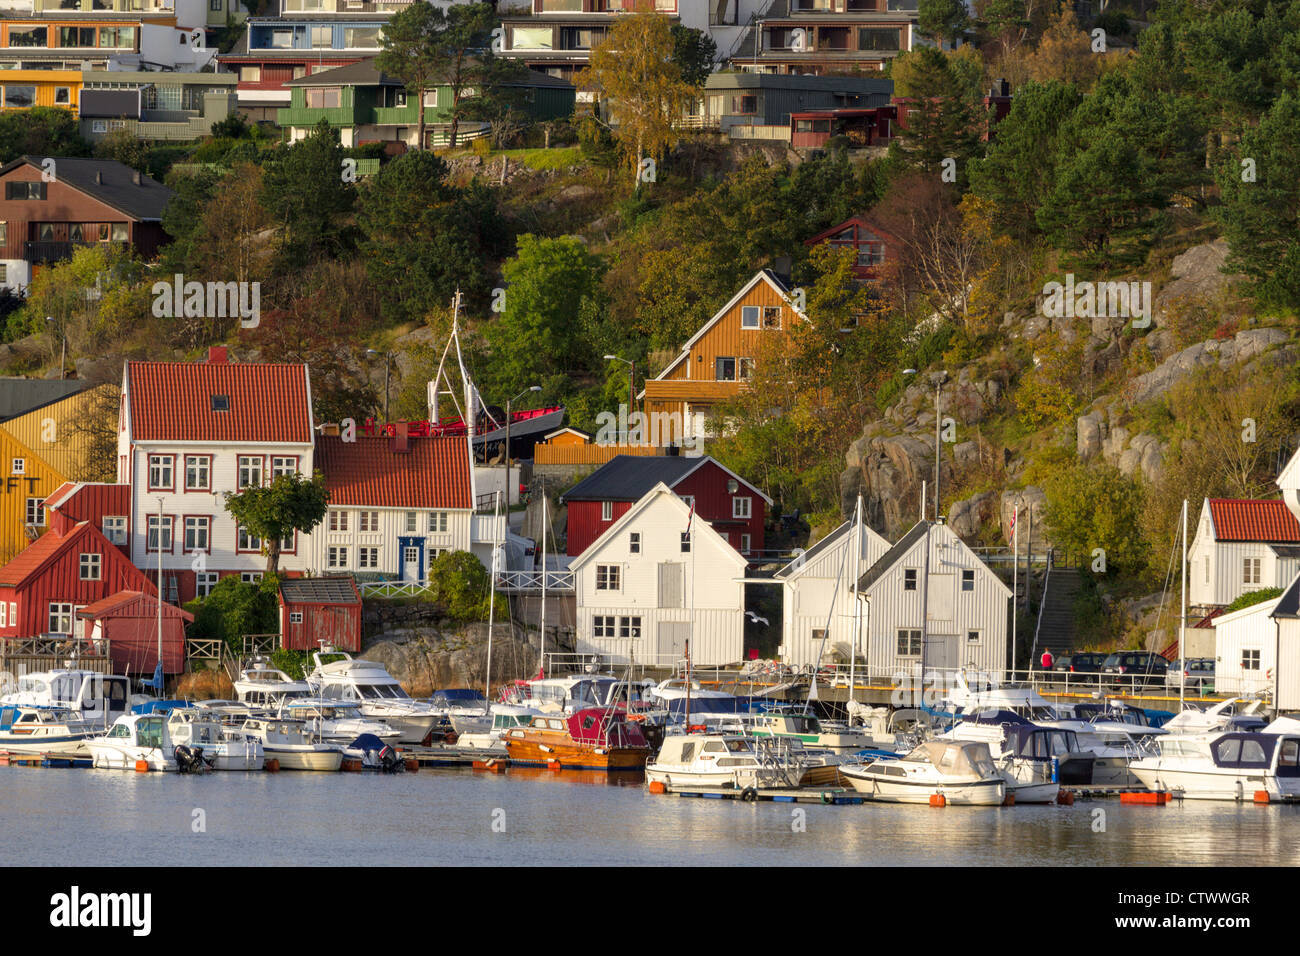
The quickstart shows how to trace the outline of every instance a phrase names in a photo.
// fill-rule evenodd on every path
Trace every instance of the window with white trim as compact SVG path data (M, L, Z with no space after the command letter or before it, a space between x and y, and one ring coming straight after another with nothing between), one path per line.
M173 475L174 457L169 455L149 455L149 490L160 489L170 490L173 486Z
M1257 671L1260 669L1261 657L1261 653L1259 649L1242 649L1241 666L1243 670Z
M251 534L242 527L237 528L237 551L260 552L262 548L262 543L260 538Z
M206 456L185 456L185 487L187 491L210 491L210 458Z
M967 645L981 643L981 632L977 630L969 630L967 633Z
M4 602L0 602L0 628L8 628L7 609L7 604Z
M619 618L619 637L625 639L637 639L641 638L642 620L641 616L629 616Z
M80 553L79 558L79 581L98 581L102 579L102 556L97 553Z
M749 553L751 550L751 534L741 534L741 547L740 549L742 553Z
M379 548L375 547L361 547L358 551L358 567L362 569L377 569L379 566Z
M218 572L207 571L196 573L196 596L203 599L209 595L218 582L219 576Z
M170 516L150 515L148 519L148 525L146 547L147 551L154 552L162 551L169 552L173 550L172 539L172 521Z
M293 456L273 456L271 459L271 476L272 480L283 475L293 475L297 473L298 469L297 465L298 459Z
M256 584L261 582L263 576L263 572L252 572L246 571L241 573L240 577L242 583L252 584Z
M616 591L621 589L621 566L614 564L596 565L596 590L609 590Z
M966 592L973 592L975 583L975 571L971 569L962 570L961 577L961 591Z
M639 554L641 551L641 534L638 532L631 532L629 535L629 552L632 554Z
M1259 584L1261 581L1261 559L1257 557L1254 558L1248 557L1243 559L1243 583L1248 584Z
M73 632L72 623L73 607L72 603L50 602L49 607L47 632L53 634L69 634Z
M259 487L262 483L263 460L261 456L238 456L238 488Z
M903 589L906 591L917 591L917 579L918 573L917 569L904 569L904 580Z
M329 546L327 553L327 567L332 568L346 568L348 561L348 548L339 546Z
M922 640L920 629L898 629L897 634L897 656L920 656Z
M376 532L380 530L379 525L379 511L361 511L359 521L359 532Z
M209 549L211 517L207 516L187 516L185 520L184 535L184 549L185 553L200 552L205 552Z
M337 510L331 510L329 513L329 524L328 529L332 532L347 532L349 522L348 518L349 512Z
M38 527L42 527L46 525L45 516L45 512L43 506L43 499L39 498L29 497L26 499L25 516L26 524Z
M446 533L448 530L448 515L446 512L437 511L428 513L428 533Z
M613 517L612 511L613 509L613 501L601 501L601 521L611 521Z
M299 611L291 611L289 615L289 624L302 624L303 620L303 612Z
M733 497L732 502L732 517L740 519L748 519L752 517L752 498L748 497Z
M404 512L404 532L410 534L416 533L418 529L418 513L413 511Z
M681 553L689 553L691 550L691 532L682 532L680 536L680 549Z
M25 474L25 458L13 458L11 462L11 475L20 475Z
M616 620L614 616L606 616L598 615L593 617L593 638L615 638L616 629Z
M744 329L758 329L760 326L760 308L757 306L742 306L741 327Z

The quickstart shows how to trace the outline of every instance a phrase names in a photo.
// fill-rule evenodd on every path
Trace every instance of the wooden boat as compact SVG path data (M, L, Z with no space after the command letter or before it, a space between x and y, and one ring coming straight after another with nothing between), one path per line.
M529 726L510 729L501 737L512 764L543 766L557 765L564 768L612 771L642 770L650 755L650 748L639 726L627 720L623 712L588 707L569 716L536 716Z

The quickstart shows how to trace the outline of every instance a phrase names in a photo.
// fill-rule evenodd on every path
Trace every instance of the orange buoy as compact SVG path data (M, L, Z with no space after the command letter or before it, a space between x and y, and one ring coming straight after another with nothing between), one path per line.
M1005 806L1014 806L1016 801L1015 794L1013 793L1006 793L1002 805Z
M141 773L150 771L149 765L147 761L142 759L135 760L134 770Z
M662 781L651 781L648 786L649 792L653 794L663 794L667 792L666 787Z
M930 795L929 802L929 806L941 808L946 806L946 799L945 795L938 793Z
M563 769L562 764L557 760L548 760L547 765L547 770L558 771Z
M264 763L264 769L265 771L274 773L280 771L280 766L278 758L269 758Z
M1254 792L1254 802L1257 804L1268 804L1271 800L1271 794L1266 790L1258 790Z
M418 772L419 768L419 762L417 758L409 757L405 761L405 768L407 772Z
M341 764L341 770L349 772L360 772L362 769L362 760L355 758L345 758Z
M1058 805L1063 805L1070 806L1074 804L1074 796L1075 798L1074 791L1062 790L1058 792L1057 801Z
M1127 792L1121 794L1121 804L1153 805L1162 806L1168 803L1170 795L1167 791L1156 791L1152 792Z

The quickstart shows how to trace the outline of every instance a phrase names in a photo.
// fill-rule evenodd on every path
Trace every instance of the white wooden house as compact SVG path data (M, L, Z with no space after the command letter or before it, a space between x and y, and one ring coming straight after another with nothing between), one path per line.
M229 363L225 348L212 348L207 361L197 363L127 362L124 370L118 440L118 482L131 486L126 528L128 551L132 563L154 578L161 558L164 598L174 604L207 594L221 576L238 573L247 580L259 579L266 563L259 540L244 533L225 509L224 495L290 471L311 475L315 465L309 374L306 365ZM282 543L281 569L304 570L313 566L309 544L300 533Z
M783 608L782 640L785 651L783 659L791 663L815 663L825 637L825 660L834 657L846 660L853 651L855 632L859 640L857 651L860 660L865 658L867 643L865 617L861 628L854 619L853 584L889 550L889 542L862 521L855 527L851 518L777 572L774 577L782 584ZM856 546L857 560L850 558Z
M1279 474L1275 482L1282 494L1284 503L1296 518L1300 520L1300 450L1296 451L1288 461Z
M1215 691L1220 694L1250 696L1272 687L1273 670L1277 662L1277 641L1278 631L1272 616L1281 599L1275 598L1218 617L1215 621L1216 640L1215 657Z
M665 484L660 481L578 556L570 565L575 577L578 653L597 655L609 664L635 662L669 664L682 658L689 638L692 661L701 665L719 665L739 662L743 658L746 560L706 522L692 516L689 506Z
M914 674L923 662L927 671L969 668L997 676L1006 670L1011 591L947 525L923 520L913 527L863 574L858 583L859 599L866 602L865 619L869 639L867 661L873 675ZM809 660L810 641L796 643L791 662ZM929 552L929 576L925 575L927 547Z
M476 514L472 473L466 440L461 437L408 436L400 431L395 436L356 436L350 442L337 435L320 435L317 440L317 456L331 499L326 518L312 535L312 565L326 573L350 572L406 581L426 581L431 562L445 550L471 551L488 567L492 542L505 536L505 515Z
M1209 608L1226 606L1245 593L1271 587L1285 587L1300 571L1300 522L1283 500L1205 499L1188 554L1189 604L1194 607Z

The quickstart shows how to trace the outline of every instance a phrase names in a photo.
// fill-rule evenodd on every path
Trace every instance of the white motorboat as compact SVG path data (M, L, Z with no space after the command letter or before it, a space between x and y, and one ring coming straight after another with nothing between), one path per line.
M287 699L312 696L312 690L306 681L295 680L283 671L272 666L263 658L255 657L241 669L239 679L234 682L234 688L239 701L258 707L277 708Z
M661 783L670 789L675 786L698 786L732 788L743 790L798 787L807 769L802 747L778 738L759 738L737 735L690 734L666 736L657 757L645 766L646 781Z
M1128 768L1149 790L1174 792L1188 799L1250 801L1263 791L1270 799L1300 797L1300 733L1230 732L1221 734L1191 735L1170 734L1158 740L1156 754L1132 761Z
M128 677L102 674L91 670L69 667L29 673L18 676L15 689L0 698L0 705L21 705L70 708L82 719L93 721L102 728L106 728L129 710L132 703Z
M267 760L276 759L281 770L325 771L330 772L339 770L343 759L343 750L341 745L315 740L307 721L282 718L253 717L244 721L242 728L244 733L260 741Z
M732 699L735 695L725 692L703 688L699 681L673 677L665 680L646 690L646 700L660 704L666 704L670 701L684 699L688 696L693 700L709 698L721 698Z
M542 716L542 712L526 705L497 703L490 706L491 722L487 730L458 733L454 746L461 749L480 751L497 751L504 755L508 752L501 738L511 729L531 726L534 717Z
M446 733L453 730L457 735L485 733L491 729L492 723L489 701L479 690L465 688L451 688L434 691L429 703L440 720L434 729Z
M1253 730L1263 726L1264 720L1257 716L1263 705L1262 701L1256 698L1230 698L1203 710L1190 707L1173 716L1162 726L1166 732L1176 734L1204 734L1232 730Z
M928 804L933 796L942 796L946 803L959 805L997 806L1004 802L1007 788L1005 779L994 764L987 744L973 741L935 740L926 742L903 758L880 758L864 764L843 766L839 770L866 799L884 802Z
M176 747L188 747L192 751L198 751L204 763L212 769L224 771L256 771L264 768L265 756L261 740L244 733L239 729L223 724L213 716L198 708L186 708L173 709L166 719L168 736Z
M36 754L53 753L71 756L88 754L85 743L89 738L102 732L102 728L90 721L82 719L78 713L67 707L26 705L0 705L0 752Z
M326 649L313 654L314 668L306 680L317 697L357 703L364 717L381 721L398 732L400 743L420 743L428 736L441 716L429 702L413 700L380 662L356 659L345 653ZM336 658L325 662L324 657Z
M154 771L178 771L178 766L175 754L176 745L169 737L167 716L160 713L122 715L118 718L104 735L90 738L85 742L95 768L134 770L139 763Z
M1056 800L1062 782L1092 783L1095 755L1080 745L1073 731L1035 725L1007 711L985 711L965 718L936 739L974 741L987 744L994 763L1005 779L1008 793L1014 796L1016 803L1049 803Z
M790 737L802 741L807 748L831 751L837 754L852 753L876 747L873 737L864 731L823 725L816 715L809 713L778 713L755 715L749 732L756 737Z
M363 734L370 734L389 744L398 742L399 732L383 721L369 719L363 716L360 706L356 703L324 698L296 698L286 702L280 710L277 716L306 721L313 735L324 741L349 744Z

